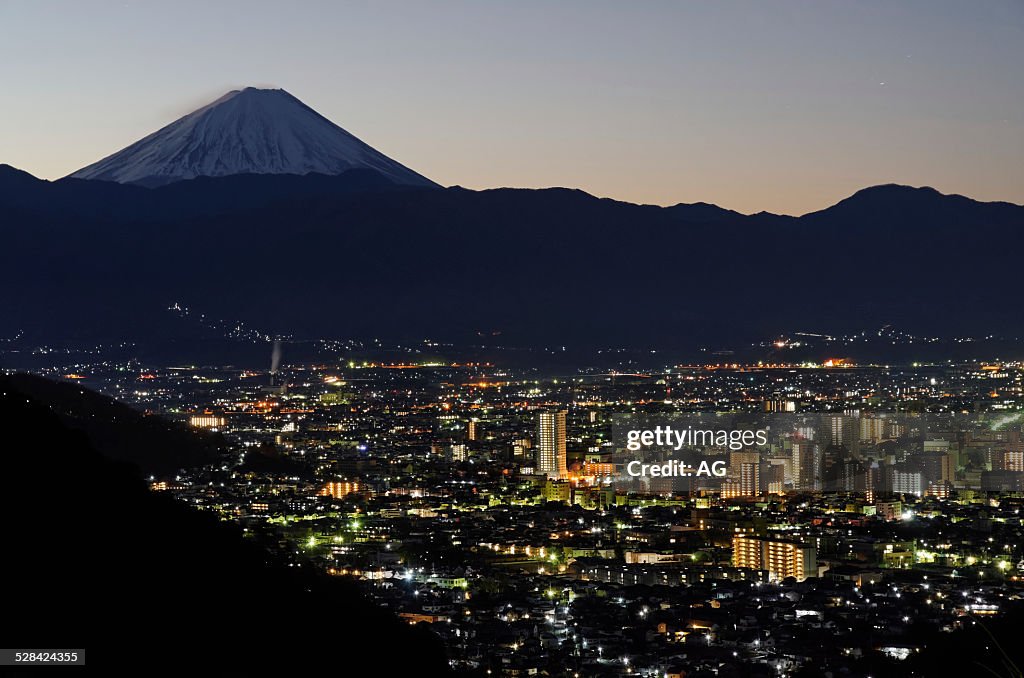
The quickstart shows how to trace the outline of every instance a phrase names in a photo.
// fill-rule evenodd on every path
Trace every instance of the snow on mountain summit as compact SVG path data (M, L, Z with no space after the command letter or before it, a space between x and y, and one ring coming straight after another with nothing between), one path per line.
M260 174L299 174L316 173L336 175L351 169L373 169L399 184L431 186L433 182L379 152L319 114L283 89L248 88L230 92L213 102L183 117L114 154L71 174L73 178L156 185L203 176L220 176L249 173Z

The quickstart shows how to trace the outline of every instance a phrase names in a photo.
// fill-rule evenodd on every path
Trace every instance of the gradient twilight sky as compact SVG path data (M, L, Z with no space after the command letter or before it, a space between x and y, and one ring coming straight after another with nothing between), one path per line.
M58 178L109 154L231 89L251 85L281 87L382 152L441 183L476 188L570 186L601 196L659 204L705 201L746 212L765 210L797 214L822 208L868 185L890 182L924 185L981 199L1024 203L1024 0L763 0L704 2L507 1L136 2L0 0L0 160L41 177Z

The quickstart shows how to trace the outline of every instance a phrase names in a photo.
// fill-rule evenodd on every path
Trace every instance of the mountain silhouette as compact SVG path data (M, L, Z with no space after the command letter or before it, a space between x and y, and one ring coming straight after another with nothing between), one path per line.
M72 179L46 183L9 168L0 170L0 231L7 246L0 252L0 280L11 293L0 299L0 337L25 332L41 340L64 338L127 340L168 336L166 305L177 300L219 317L241 319L277 333L368 338L474 340L483 328L511 345L673 347L747 341L797 329L831 333L894 324L910 332L959 336L995 333L1024 334L1024 319L1013 311L1021 291L1018 271L1024 236L1024 207L1005 203L984 203L927 189L888 185L866 189L827 209L799 217L766 214L745 215L706 204L659 207L602 199L572 189L469 189L398 185L370 169L334 175L243 175L182 181L156 188Z

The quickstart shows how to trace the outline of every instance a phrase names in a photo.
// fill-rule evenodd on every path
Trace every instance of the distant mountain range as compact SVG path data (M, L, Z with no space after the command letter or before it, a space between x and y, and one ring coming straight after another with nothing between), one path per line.
M924 188L889 185L867 188L824 210L798 217L767 214L745 215L705 203L657 207L596 198L579 190L556 188L540 190L442 188L367 147L282 91L242 90L192 114L101 162L54 183L0 165L0 280L8 292L0 298L0 338L23 331L33 339L95 338L143 340L167 335L167 304L177 301L282 333L322 337L464 340L487 336L507 345L677 347L753 340L798 328L835 334L890 323L913 333L945 335L1023 334L1021 262L1024 245L1024 206L983 202ZM319 139L346 139L332 147Z

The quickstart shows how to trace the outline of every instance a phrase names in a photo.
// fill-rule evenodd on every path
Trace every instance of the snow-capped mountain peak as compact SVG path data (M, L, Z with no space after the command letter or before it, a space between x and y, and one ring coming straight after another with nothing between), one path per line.
M70 174L74 178L157 185L203 176L221 176L237 174L300 174L317 173L335 175L351 169L373 169L399 184L433 186L431 181L379 152L319 114L283 89L246 88L232 91L110 156Z

